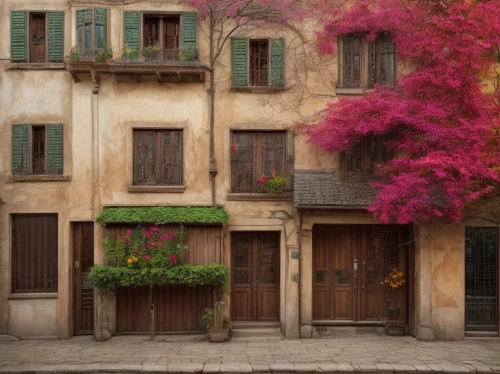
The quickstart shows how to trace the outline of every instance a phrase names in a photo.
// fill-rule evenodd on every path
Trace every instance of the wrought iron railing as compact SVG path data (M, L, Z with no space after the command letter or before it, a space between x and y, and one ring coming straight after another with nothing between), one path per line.
M72 48L70 56L67 57L67 63L94 62L98 63L111 61L118 64L145 64L168 65L198 65L200 62L198 50L194 49L161 49L157 46L151 46L140 50L128 49L124 49L119 57L115 57L112 51L107 49L88 49Z
M46 61L45 46L45 41L42 41L38 42L30 42L30 62L35 63L42 63Z

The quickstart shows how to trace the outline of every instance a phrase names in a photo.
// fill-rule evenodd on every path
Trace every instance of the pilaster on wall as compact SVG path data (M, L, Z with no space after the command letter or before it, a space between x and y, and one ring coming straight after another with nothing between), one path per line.
M313 333L312 322L312 296L313 292L312 275L312 245L313 239L312 226L304 225L301 230L300 237L301 242L300 245L301 258L300 263L301 276L300 283L300 338L311 338Z
M435 336L432 321L432 248L431 223L413 224L415 247L415 274L414 278L415 290L415 307L414 311L416 332L417 339L422 340L434 340Z
M286 307L285 312L285 325L284 332L286 338L296 339L300 336L299 313L299 291L300 278L299 274L300 254L298 241L296 216L285 223L286 249L285 274L285 285L286 289L285 302Z
M94 292L94 298L96 306L94 318L94 336L96 341L105 341L111 338L116 332L116 295L113 293L102 294L96 290ZM104 228L100 225L96 223L94 226L94 254L95 264L101 265L105 265L105 252L102 243L104 235Z

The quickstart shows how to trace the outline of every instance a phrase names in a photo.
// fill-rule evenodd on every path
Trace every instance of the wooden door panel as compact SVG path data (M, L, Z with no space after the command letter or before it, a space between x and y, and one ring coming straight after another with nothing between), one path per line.
M342 290L337 289L334 294L335 304L335 310L334 319L346 319L351 320L353 319L352 314L352 292L350 289Z
M258 233L252 232L250 233L233 233L232 238L232 293L231 308L232 320L236 321L261 320L279 320L279 233Z
M88 279L89 270L94 262L94 239L93 222L80 222L72 224L73 238L73 334L92 334L94 329L94 290Z
M331 319L347 319L354 320L353 289L355 279L355 275L353 269L353 250L355 250L353 236L353 228L350 226L339 226L334 235L330 249L332 252L333 264L332 262L333 278L333 307Z
M330 311L331 297L331 292L330 288L321 288L318 286L316 286L314 291L313 300L314 305L313 306L313 319L319 320L326 319L330 319Z
M149 331L150 323L150 307L149 286L139 286L135 287L120 288L117 292L117 332L145 332Z

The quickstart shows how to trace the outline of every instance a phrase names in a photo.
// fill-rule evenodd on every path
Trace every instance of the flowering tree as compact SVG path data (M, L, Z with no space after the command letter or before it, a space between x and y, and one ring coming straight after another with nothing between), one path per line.
M498 63L500 40L500 6L497 0L354 0L348 8L335 1L315 0L315 6L328 10L320 12L325 28L317 35L320 51L335 53L337 36L348 34L361 35L372 41L382 32L389 32L396 47L398 61L411 66L411 72L399 78L393 86L376 85L367 95L329 103L317 123L305 127L310 142L332 152L347 150L367 136L389 135L388 144L398 156L377 168L373 186L378 192L376 200L368 209L384 222L396 222L402 224L441 217L459 220L467 204L491 193L499 180L499 112L498 71L494 67ZM488 80L496 75L496 82L488 85Z
M283 24L293 18L298 18L304 13L300 9L300 3L295 0L282 0L278 1L272 0L180 0L185 3L196 8L202 20L208 23L209 52L210 92L210 168L212 191L212 203L216 206L215 195L215 178L218 173L215 156L214 134L215 114L215 100L216 88L215 75L219 60L230 39L238 29L247 26L260 26L266 22L277 22Z

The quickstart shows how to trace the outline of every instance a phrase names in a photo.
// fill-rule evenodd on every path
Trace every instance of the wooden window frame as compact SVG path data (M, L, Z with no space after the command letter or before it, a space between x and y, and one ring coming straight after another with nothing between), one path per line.
M164 34L164 18L178 18L179 24L179 32L177 44L178 44L178 50L181 50L182 32L181 22L182 14L180 13L167 13L141 12L140 40L140 45L142 49L146 48L145 41L145 36L146 18L158 18L158 29L159 37L158 44L161 48L162 51L166 49Z
M28 124L30 136L29 135L28 154L28 169L26 174L22 173L16 173L12 169L12 175L16 177L19 176L36 176L34 177L43 176L58 176L59 174L52 172L53 173L48 172L48 154L47 156L48 148L47 143L48 139L47 132L47 127L53 125L62 126L64 135L64 126L60 124ZM44 128L44 163L43 167L44 173L34 173L35 154L35 143L34 134L35 130L40 128ZM64 159L64 144L63 146L63 161ZM64 160L63 162L63 169L64 167Z
M340 165L339 169L341 173L372 173L376 164L387 162L395 157L394 152L384 144L389 140L387 136L378 136L374 137L364 137L361 142L357 144L349 151L340 152ZM354 147L360 147L360 152L361 160L359 168L353 166L355 161L356 160L349 160L349 153L355 152ZM374 145L374 142L379 142L378 146ZM376 155L372 154L376 151Z
M288 178L287 167L287 135L286 131L278 130L261 131L257 130L232 130L230 135L231 137L231 144L234 144L235 136L237 133L254 134L253 159L253 185L251 191L242 191L235 188L235 182L236 162L232 159L231 166L231 180L230 189L231 193L262 193L263 191L258 189L257 183L263 172L262 162L263 158L262 148L263 140L263 135L267 133L281 134L283 139L283 147L282 164L283 176ZM291 191L290 185L284 191ZM231 152L235 152L232 149Z
M270 51L270 39L249 39L248 46L249 44L249 49L248 53L249 59L249 71L248 69L249 74L248 79L249 77L249 86L254 87L268 87L270 84L269 73L270 75L270 65L271 61L270 60L271 56ZM253 76L252 72L254 60L252 50L252 46L256 44L264 44L264 42L267 46L267 66L266 68L267 72L265 75L267 80L256 82L252 80ZM264 59L259 59L260 62Z
M379 82L380 64L376 63L380 60L380 51L379 47L380 43L380 37L387 37L388 34L384 33L378 35L375 41L370 42L363 37L350 35L340 36L338 39L338 78L337 93L342 94L356 94L363 93L365 89L373 88L373 84ZM345 38L356 38L359 42L359 74L360 82L359 86L354 86L350 87L344 84L344 70L345 66L344 59L344 42ZM374 83L371 81L370 73L371 65L371 59L370 52L371 48L375 48L376 59L375 63L377 71ZM392 59L393 70L392 78L388 85L394 85L397 74L397 63L395 47L393 43L394 49Z
M183 129L175 129L141 128L133 128L133 152L132 156L133 164L133 170L132 183L133 187L183 187L184 179L184 138ZM156 183L139 183L136 179L136 134L140 132L153 132L155 135L155 177ZM163 148L162 135L169 132L172 133L176 132L180 134L180 184L165 184L161 183L163 176L163 153L164 155Z
M27 59L28 63L49 63L48 52L48 19L46 11L28 11L27 14L27 18L28 38ZM33 20L34 16L39 16L43 14L44 20L44 61L32 61L32 28Z
M95 7L91 7L93 8L77 9L77 13L79 11L91 10L91 19L82 18L82 39L80 44L78 30L79 27L77 19L77 14L75 11L76 39L76 45L80 51L86 51L86 34L85 29L86 23L91 23L91 44L92 58L94 57L95 51L102 50L107 50L109 45L108 26L109 16L109 12L107 8ZM96 43L96 28L95 15L96 9L106 9L106 20L103 26L103 35L104 33L103 44L104 44L102 48L97 48Z
M58 253L59 241L58 241L59 227L58 214L11 214L12 232L11 241L12 245L11 256L12 259L10 268L11 274L11 278L10 289L12 294L58 293ZM35 264L29 263L23 258L23 254L16 251L17 244L17 240L25 241L15 237L16 233L15 221L17 217L55 217L55 232L53 236L52 248L48 249L49 254L40 248L28 250L28 256L33 258L36 253L39 257L39 261ZM16 282L21 279L27 281L33 285L30 287L16 287ZM46 242L50 240L47 224L44 224L43 234L47 235L44 241L45 246L49 244ZM16 273L22 267L24 271L28 271L29 267L33 273L21 276ZM51 275L52 276L50 288L43 280ZM44 283L44 287L34 287L35 283ZM43 243L37 244L41 246Z

